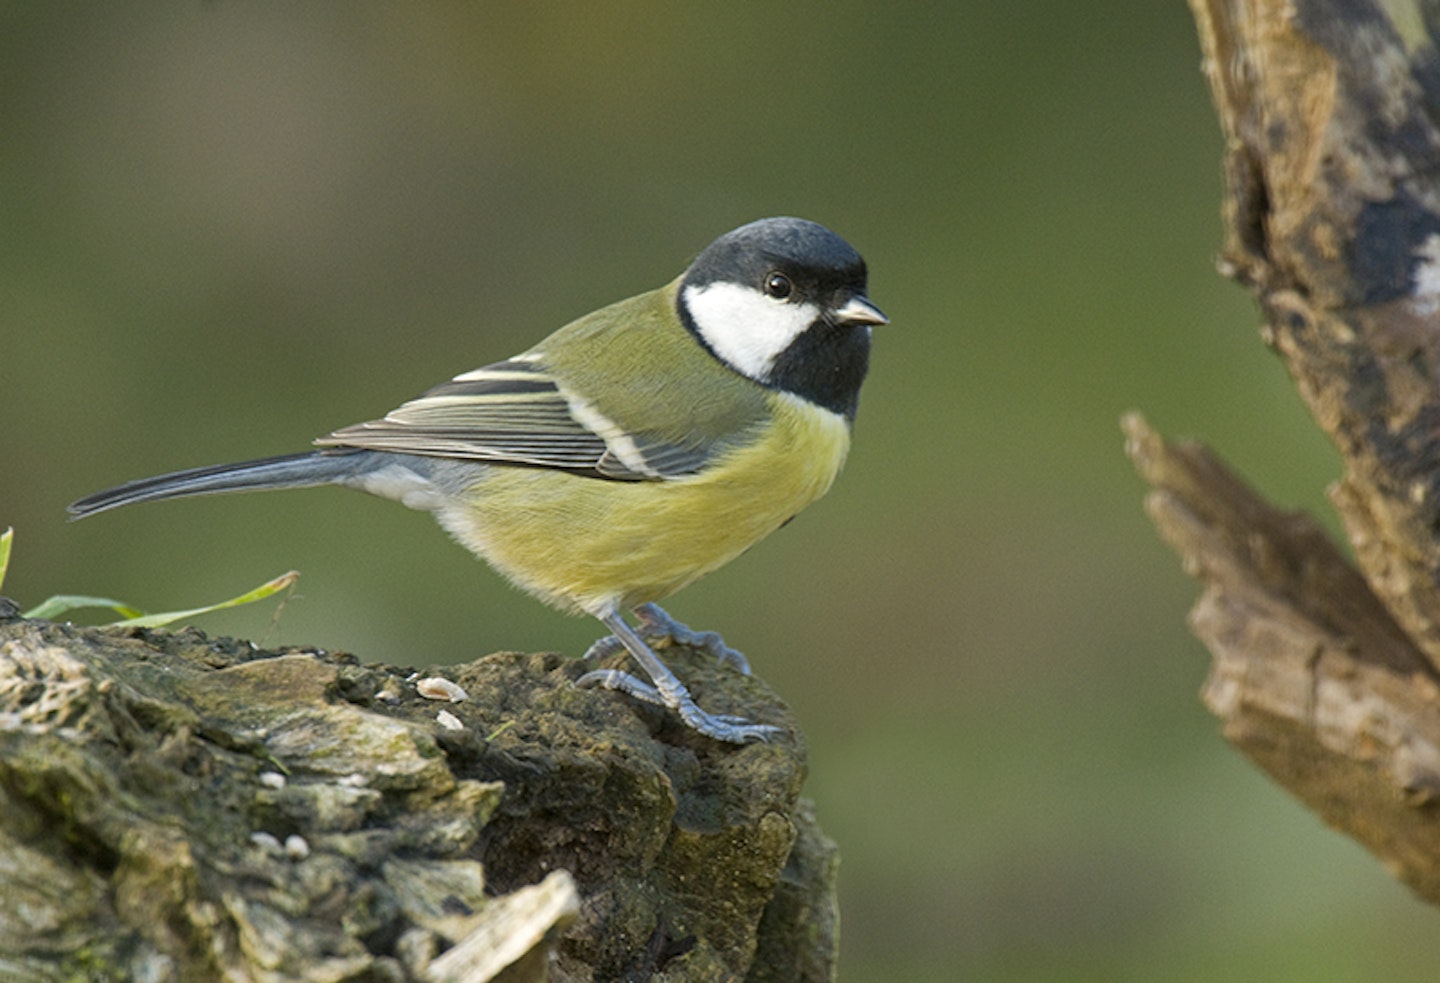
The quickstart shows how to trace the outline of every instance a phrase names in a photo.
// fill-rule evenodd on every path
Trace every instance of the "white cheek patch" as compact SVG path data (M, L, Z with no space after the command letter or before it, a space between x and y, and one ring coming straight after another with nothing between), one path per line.
M757 381L766 379L780 354L821 316L820 307L810 303L794 304L773 299L756 290L739 284L718 282L702 286L685 287L683 300L701 336L716 354L741 373Z

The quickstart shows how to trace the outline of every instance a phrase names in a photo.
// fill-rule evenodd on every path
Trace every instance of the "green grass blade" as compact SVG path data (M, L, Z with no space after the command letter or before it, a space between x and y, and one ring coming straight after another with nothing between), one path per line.
M105 608L111 610L125 618L131 618L143 615L142 611L114 599L80 595L57 595L49 598L36 607L24 612L23 617L39 619L54 620L59 616L78 609L95 608Z
M23 617L52 620L77 609L102 608L113 611L124 619L112 624L130 627L159 627L215 611L233 608L265 599L291 587L299 579L298 571L291 571L230 600L189 610L166 612L147 615L141 610L114 599L81 595L56 595L24 613ZM0 562L5 558L0 552Z
M8 566L13 538L13 527L7 527L5 531L0 534L0 588L2 590Z
M226 601L194 609L145 615L136 614L113 624L125 627L159 627L207 613L236 607L262 600L292 587L299 577L298 571L290 571L246 593Z

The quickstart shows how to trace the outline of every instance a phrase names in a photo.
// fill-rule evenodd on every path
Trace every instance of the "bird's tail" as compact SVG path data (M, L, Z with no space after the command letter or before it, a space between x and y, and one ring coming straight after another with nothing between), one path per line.
M369 451L315 451L237 463L196 468L133 481L90 495L69 505L68 510L74 518L80 518L122 506L142 502L200 495L344 483L365 470Z

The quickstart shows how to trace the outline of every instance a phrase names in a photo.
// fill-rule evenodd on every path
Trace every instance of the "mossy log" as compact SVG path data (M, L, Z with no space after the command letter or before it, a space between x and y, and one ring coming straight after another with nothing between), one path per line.
M557 655L495 654L464 665L418 672L308 649L268 650L198 632L76 627L22 619L0 598L0 980L353 981L827 980L833 976L837 927L834 848L801 795L804 747L785 708L763 685L678 646L666 653L708 705L783 725L792 736L742 747L718 744L675 725L666 714L610 693L571 686L584 667Z

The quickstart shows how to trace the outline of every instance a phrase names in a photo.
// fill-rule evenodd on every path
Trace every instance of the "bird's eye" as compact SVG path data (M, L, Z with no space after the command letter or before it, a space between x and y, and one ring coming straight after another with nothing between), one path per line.
M792 281L784 274L777 272L772 272L765 278L765 292L772 298L783 300L789 297L793 289Z

